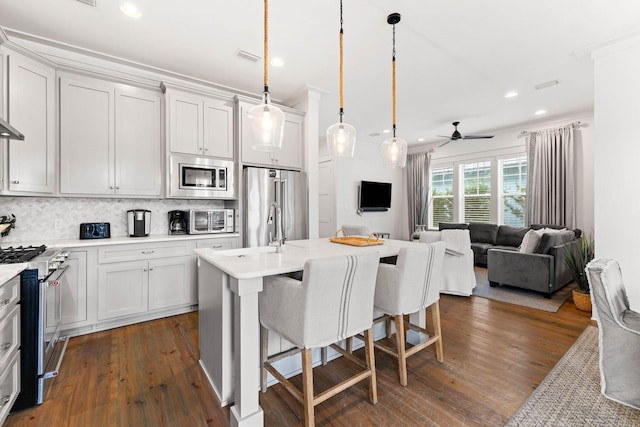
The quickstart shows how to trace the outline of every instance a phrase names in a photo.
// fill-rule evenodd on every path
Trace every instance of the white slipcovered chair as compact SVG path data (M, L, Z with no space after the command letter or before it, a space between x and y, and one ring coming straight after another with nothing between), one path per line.
M599 359L602 394L609 399L632 407L640 410L640 366L638 362L640 358L640 314L630 309L620 267L616 260L606 259L595 259L587 265L586 270L591 292L591 297L594 308L593 314L598 323L599 335Z
M443 362L443 349L439 305L442 266L445 249L445 245L442 241L430 244L417 244L413 247L400 249L396 264L380 264L378 268L378 275L375 296L375 310L385 315L377 318L376 322L393 318L396 328L396 348L392 349L376 341L375 347L398 358L400 383L405 387L407 383L407 377L406 358L433 344L436 344L436 355L439 362ZM415 312L431 307L433 327L433 332L425 342L406 348L406 327L428 334L427 329L410 323L404 316Z
M314 407L352 385L369 378L370 384L370 401L375 404L377 396L373 341L371 330L373 323L373 306L379 257L377 251L353 256L342 256L310 260L305 263L301 282L286 276L273 276L264 278L264 288L259 297L260 321L262 325L262 356L263 368L269 371L295 397L304 404L305 425L314 426ZM329 345L363 367L362 371L319 395L313 395L313 381L311 349ZM302 368L303 388L302 393L277 371L271 363L280 356L268 359L266 355L268 330L272 330L295 345L302 354ZM364 332L366 364L333 343ZM267 372L263 370L263 382Z
M477 283L474 268L474 256L471 244L469 230L451 229L452 230L432 231L421 231L419 241L423 243L430 243L441 241L446 244L446 249L443 264L443 276L442 285L440 292L449 294L465 296L470 296Z
M371 233L368 227L359 225L348 225L344 224L341 228L344 232L346 236L369 236Z

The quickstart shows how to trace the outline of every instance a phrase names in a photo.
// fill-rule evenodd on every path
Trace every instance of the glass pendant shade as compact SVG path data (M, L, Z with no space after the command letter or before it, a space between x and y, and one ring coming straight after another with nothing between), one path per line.
M254 106L247 112L253 140L252 149L259 151L276 151L281 149L283 136L284 122L284 114L281 109L269 103L266 98L264 103Z
M382 143L381 150L383 166L387 168L404 168L406 164L407 152L407 143L404 139L393 137L386 140Z
M330 156L333 158L339 157L354 158L356 136L356 130L352 125L345 123L338 122L329 127L326 132L326 140Z

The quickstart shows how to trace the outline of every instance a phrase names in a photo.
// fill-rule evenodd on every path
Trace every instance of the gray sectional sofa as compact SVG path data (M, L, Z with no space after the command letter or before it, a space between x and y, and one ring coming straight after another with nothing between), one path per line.
M541 224L534 224L530 227L511 227L513 226L471 222L473 223L441 223L439 229L468 229L471 237L471 247L474 253L474 264L482 266L486 266L488 270L488 278L492 287L502 284L533 290L543 293L546 297L550 297L552 293L571 282L572 278L563 260L563 253L566 249L575 250L579 248L579 239L582 230L565 230L560 226ZM531 230L538 230L538 240L523 253L519 250L525 236ZM541 229L552 229L556 232L549 231L542 233Z

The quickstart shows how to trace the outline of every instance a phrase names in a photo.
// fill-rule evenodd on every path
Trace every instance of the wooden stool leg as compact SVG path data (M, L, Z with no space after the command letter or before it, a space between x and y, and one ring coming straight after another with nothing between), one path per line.
M437 301L431 306L432 314L432 321L434 328L434 333L437 337L436 346L436 356L438 361L442 363L443 361L443 347L441 327L440 314L439 305L439 301Z
M391 319L389 316L385 316L386 335L386 338L391 338L392 334L391 329Z
M302 349L302 365L304 410L305 416L305 427L312 427L315 425L314 414L314 406L313 402L314 398L313 389L313 382L312 359L311 349L306 349Z
M321 348L321 361L322 365L326 365L328 361L328 355L327 348L326 346Z
M407 384L407 376L405 347L406 347L404 324L404 315L398 315L394 316L396 329L396 336L397 350L399 369L399 378L401 385L406 386Z
M262 393L266 393L267 389L267 370L264 365L268 357L268 329L261 325L261 332L260 336L261 346L261 379L260 384Z
M371 372L370 381L370 399L371 403L376 404L377 402L377 384L375 364L374 347L372 332L372 329L367 329L364 334L365 336L365 349L367 366Z

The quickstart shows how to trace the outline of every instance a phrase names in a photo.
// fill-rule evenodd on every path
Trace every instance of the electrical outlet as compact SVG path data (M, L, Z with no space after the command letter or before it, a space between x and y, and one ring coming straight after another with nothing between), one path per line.
M61 219L55 219L54 222L54 228L57 229L63 228L63 220Z

